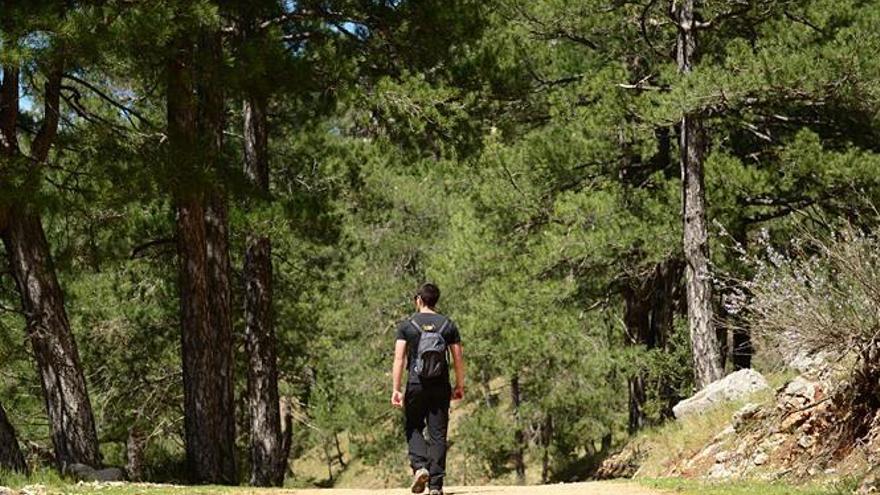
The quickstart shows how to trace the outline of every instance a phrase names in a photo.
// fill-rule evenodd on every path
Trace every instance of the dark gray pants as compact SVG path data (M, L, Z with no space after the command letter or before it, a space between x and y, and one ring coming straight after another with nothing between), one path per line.
M442 489L445 472L447 445L447 434L451 393L451 387L448 381L426 384L411 383L407 384L404 403L405 421L405 431L408 444L410 462L413 469L427 468L430 474L429 489ZM424 431L427 427L427 442Z

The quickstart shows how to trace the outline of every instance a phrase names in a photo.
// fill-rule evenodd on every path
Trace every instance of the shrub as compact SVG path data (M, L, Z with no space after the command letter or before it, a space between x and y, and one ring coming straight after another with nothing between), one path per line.
M846 227L837 232L826 236L806 235L794 241L785 254L768 247L753 279L745 284L737 304L755 339L764 350L779 353L789 364L794 358L809 364L809 359L818 356L825 370L840 372L843 385L835 391L833 401L841 419L837 436L839 442L831 449L841 449L866 434L872 419L880 407L880 298L880 239L851 227Z

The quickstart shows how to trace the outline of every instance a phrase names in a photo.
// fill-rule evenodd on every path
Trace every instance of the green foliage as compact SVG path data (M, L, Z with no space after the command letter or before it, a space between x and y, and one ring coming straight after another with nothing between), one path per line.
M21 64L25 151L42 114L42 89L49 61L63 51L69 58L62 103L63 122L49 164L34 174L25 160L2 159L0 205L24 198L40 206L84 367L107 462L121 465L130 430L146 432L149 479L182 478L181 382L173 217L170 194L179 171L167 151L164 80L170 42L176 35L220 28L225 33L223 70L228 120L222 170L204 176L230 193L236 339L236 397L246 390L240 270L247 233L254 229L272 237L276 327L282 395L295 407L294 455L322 452L340 432L348 435L347 454L392 480L405 460L399 416L388 405L394 325L412 310L410 296L420 282L435 280L444 291L441 306L462 328L469 379L463 417L455 427L453 480L503 476L512 470L511 453L524 447L530 474L546 459L549 480L586 477L596 456L627 437L627 380L639 374L646 383L645 413L650 424L667 418L672 402L691 393L690 351L681 300L667 301L676 314L662 346L633 345L624 321L626 289L639 284L660 263L681 258L680 183L675 124L686 112L703 112L710 140L706 169L713 268L724 299L731 297L725 281L753 277L755 268L742 262L742 253L762 255L759 236L783 251L793 233L842 218L868 230L877 228L871 205L878 201L880 72L877 1L759 2L746 10L726 13L724 2L701 5L701 19L718 21L700 34L700 61L691 75L679 75L673 56L676 31L667 19L668 2L530 1L377 2L165 1L78 4L61 15L46 1L13 6L0 25L0 64ZM13 280L0 271L0 398L35 461L50 447L50 437ZM269 98L271 193L258 195L242 172L241 96L247 91ZM239 29L255 17L265 29L259 37L244 36ZM245 408L237 408L242 453L247 442ZM515 411L509 385L519 380L522 404ZM515 430L524 431L524 445L516 445Z

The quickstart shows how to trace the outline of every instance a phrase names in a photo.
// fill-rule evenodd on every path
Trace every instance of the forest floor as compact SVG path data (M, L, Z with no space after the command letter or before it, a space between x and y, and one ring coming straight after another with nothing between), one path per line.
M825 488L795 487L785 485L753 483L732 483L710 484L679 479L646 480L640 483L611 481L544 485L510 486L495 485L491 486L447 487L446 495L469 495L492 494L519 495L658 495L671 494L694 495L832 495L851 492ZM58 494L81 495L90 494L115 495L409 495L409 490L405 488L389 489L318 489L314 488L296 489L258 489L245 487L189 486L133 483L79 483L75 484L34 484L21 486L7 492L0 486L0 494L31 495L53 495Z
M411 492L407 488L387 489L354 489L350 488L328 489L315 488L293 489L261 489L242 487L197 486L185 486L131 483L80 483L60 486L33 485L21 487L15 494L39 495L62 494L79 495L97 493L104 495L285 495L407 495ZM491 494L520 495L657 495L670 492L655 489L633 483L609 482L591 482L534 486L485 486L447 487L444 492L448 495L468 495ZM0 487L0 494L6 494Z

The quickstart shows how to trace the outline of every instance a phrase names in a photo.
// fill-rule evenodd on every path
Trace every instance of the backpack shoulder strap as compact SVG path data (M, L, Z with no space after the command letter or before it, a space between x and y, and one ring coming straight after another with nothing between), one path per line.
M446 317L444 322L439 329L438 332L440 335L444 331L450 322L450 318Z
M409 321L409 322L419 333L423 332L423 330L420 325L417 324L414 319L410 318Z

